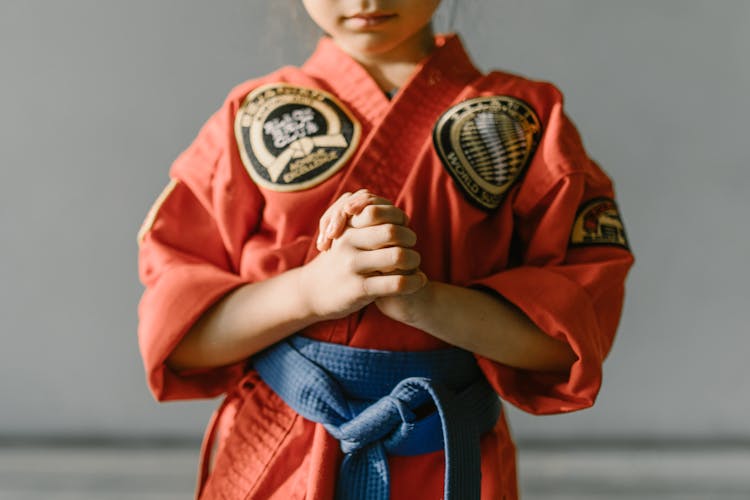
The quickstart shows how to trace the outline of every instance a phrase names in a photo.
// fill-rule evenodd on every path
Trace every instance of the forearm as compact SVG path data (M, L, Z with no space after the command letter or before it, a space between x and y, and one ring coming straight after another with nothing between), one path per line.
M283 273L267 280L242 286L226 295L203 314L187 333L173 351L167 360L167 364L173 369L179 370L223 366L243 360L289 335L319 320L308 307L298 285L300 268Z
M518 309L501 298L479 290L431 281L425 288L422 297L415 302L412 325L444 341L509 366L525 369L547 371L567 371L577 358L571 348L565 343L549 336L542 331Z
M344 317L361 309L382 295L411 294L424 285L423 277L411 272L419 266L419 255L410 248L416 240L416 235L408 228L401 226L378 225L359 228L351 228L328 249L303 266L289 270L267 280L243 286L230 293L205 312L186 334L167 359L167 364L174 369L206 368L221 366L241 361L286 337L316 322Z

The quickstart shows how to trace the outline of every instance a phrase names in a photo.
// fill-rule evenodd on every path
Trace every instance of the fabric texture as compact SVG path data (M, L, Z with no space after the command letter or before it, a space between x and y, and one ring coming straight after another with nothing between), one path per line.
M535 414L569 412L593 405L601 383L602 364L612 344L622 308L625 276L634 259L626 248L602 245L570 246L570 235L578 209L594 198L615 198L610 179L587 155L575 127L564 113L562 94L552 85L501 72L479 73L455 36L440 36L434 50L390 101L366 71L328 39L324 37L313 55L301 68L288 67L236 87L169 171L175 184L144 227L140 247L139 273L146 288L139 307L139 342L149 385L159 401L226 395L225 410L216 420L216 452L201 490L203 498L295 499L332 499L343 454L336 439L322 426L298 415L262 381L249 363L207 370L176 372L165 366L166 357L205 310L235 287L269 278L315 258L318 218L340 194L364 188L391 200L406 212L419 239L415 248L422 256L421 268L431 280L475 288L503 298L518 307L545 333L569 344L578 358L568 373L551 374L512 368L475 354L476 363L493 390L508 402ZM335 96L362 128L354 152L341 169L321 183L298 191L281 192L253 183L242 160L234 130L234 120L246 96L265 85L284 84L323 91ZM511 96L534 110L542 129L534 156L494 210L482 210L469 201L435 149L432 134L439 117L459 103L481 96ZM443 349L449 346L426 333L387 318L373 305L342 319L318 323L299 332L301 337L358 348L403 352ZM481 437L481 499L517 499L514 448L502 413L493 429ZM436 451L414 456L388 455L392 499L439 498L443 494L444 452Z
M445 449L445 499L480 499L480 435L492 429L500 413L500 402L480 372L472 355L460 349L447 349L419 352L396 352L359 349L297 337L292 337L253 357L253 365L263 380L290 406L305 418L322 424L340 443L345 456L340 469L336 498L342 500L359 499L384 500L390 497L390 482L386 454L412 456ZM434 403L436 410L427 418L418 418L416 413L427 403Z

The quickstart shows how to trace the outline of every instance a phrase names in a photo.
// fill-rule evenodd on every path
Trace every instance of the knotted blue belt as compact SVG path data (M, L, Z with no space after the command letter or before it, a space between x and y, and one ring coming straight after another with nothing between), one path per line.
M419 352L395 352L353 348L294 336L256 355L253 364L262 379L291 407L305 418L323 424L330 434L339 440L345 456L339 472L336 496L338 500L386 500L390 494L387 455L417 455L445 449L445 500L480 500L481 476L480 436L493 428L501 412L500 401L481 373L472 354L456 348ZM437 409L421 419L416 415L431 403Z

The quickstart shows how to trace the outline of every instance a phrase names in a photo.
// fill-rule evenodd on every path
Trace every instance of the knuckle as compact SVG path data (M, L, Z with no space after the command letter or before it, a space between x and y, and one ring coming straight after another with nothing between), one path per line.
M356 273L359 268L359 260L360 262L359 254L353 251L349 251L345 253L344 261L344 265L346 270L351 273Z
M394 207L390 205L385 205L381 204L376 206L378 216L383 220L391 221L393 219L392 212Z
M374 222L380 219L380 207L371 204L366 207L363 212L366 213L367 217L369 221Z
M385 240L390 243L396 241L398 237L398 230L396 226L392 224L383 224L383 235Z
M410 257L410 261L413 267L418 267L421 263L421 254L413 250L408 250L409 255Z
M382 281L377 278L371 277L362 278L361 282L362 284L362 288L366 296L376 296L384 293L383 287L384 288Z
M392 295L398 293L398 276L388 276L382 280L382 288L381 293L384 295Z
M379 288L378 292L382 295L393 295L395 287L394 282L395 276L385 275L387 276L381 276L379 280Z
M360 291L364 297L370 296L373 292L370 286L368 286L370 281L366 278L362 278L360 279L359 280L359 285Z
M339 247L344 248L351 246L350 243L350 235L346 232L345 232L332 240L332 246L335 245Z
M372 225L372 218L371 213L370 206L367 206L358 213L352 216L350 220L353 227L357 227L362 228L367 227Z
M404 243L409 246L411 246L415 245L417 241L417 237L416 233L412 230L406 227L405 232L404 239Z
M370 222L374 220L375 220L376 212L375 206L371 205L367 205L362 211L361 214L364 220Z
M395 247L390 250L390 256L391 264L396 267L406 263L407 256L403 248Z
M406 291L408 289L409 281L409 277L404 275L395 276L394 285L395 289L394 290L395 293L402 292Z

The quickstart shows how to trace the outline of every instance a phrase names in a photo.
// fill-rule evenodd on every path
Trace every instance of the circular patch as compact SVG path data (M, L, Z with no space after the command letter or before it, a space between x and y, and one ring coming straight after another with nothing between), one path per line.
M608 198L599 198L588 201L578 212L571 235L571 244L575 246L596 245L614 245L629 249L629 245L625 232L624 226L617 207L614 201Z
M484 210L495 210L503 200L504 195L521 175L532 157L541 135L541 125L533 109L521 100L508 96L491 96L470 99L450 108L436 123L433 133L433 139L437 151L447 169L469 200Z
M309 188L322 182L331 176L343 166L355 150L360 136L360 125L346 108L333 96L320 90L284 84L273 84L257 88L247 96L236 116L235 133L243 163L255 182L269 189L277 191L295 191Z

